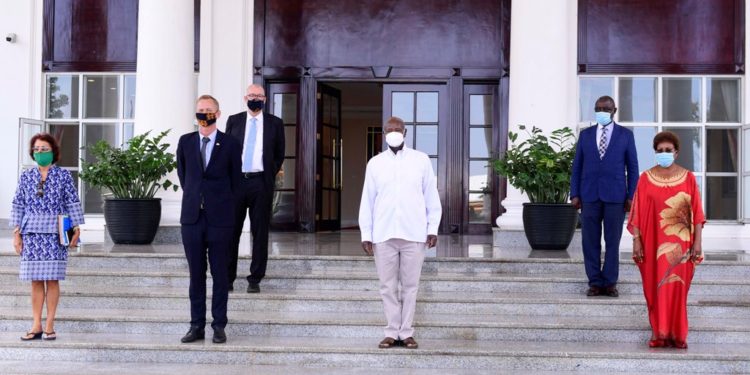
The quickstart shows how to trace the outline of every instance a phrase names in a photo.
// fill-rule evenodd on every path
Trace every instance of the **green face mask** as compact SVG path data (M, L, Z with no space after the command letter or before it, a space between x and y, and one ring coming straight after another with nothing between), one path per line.
M50 152L35 152L34 154L34 158L38 165L42 167L44 167L48 166L52 164L53 158L53 152L49 151Z

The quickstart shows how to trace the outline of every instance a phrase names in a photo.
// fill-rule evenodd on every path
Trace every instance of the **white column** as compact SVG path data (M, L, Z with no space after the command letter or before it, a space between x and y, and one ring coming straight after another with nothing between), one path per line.
M176 151L177 141L182 134L193 131L195 88L194 61L194 13L192 4L181 0L139 1L137 67L135 133L139 134L150 130L152 135L171 128L167 141L171 144L170 151ZM158 194L162 199L162 225L179 223L181 192L175 193L162 191ZM178 182L176 172L168 177L174 182Z
M577 0L550 1L546 0L524 0L513 3L511 18L511 37L509 97L509 131L518 132L518 125L535 126L544 130L546 134L555 129L567 126L574 128L576 123L577 83ZM500 228L513 230L522 229L522 203L528 202L527 196L509 185L507 196L502 203L508 212L497 218L496 223Z
M198 80L198 94L212 94L220 103L222 115L217 122L219 129L223 131L228 117L232 114L247 110L243 98L247 86L252 83L253 41L253 2L242 0L201 0L200 72Z

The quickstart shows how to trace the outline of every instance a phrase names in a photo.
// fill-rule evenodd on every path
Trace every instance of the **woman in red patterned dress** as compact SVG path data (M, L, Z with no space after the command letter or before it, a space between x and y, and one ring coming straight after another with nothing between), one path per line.
M653 335L648 343L650 347L666 347L687 348L688 321L687 316L687 295L696 267L703 259L701 240L702 229L705 222L698 185L692 172L674 163L680 148L679 138L672 132L661 132L656 135L653 141L657 164L642 174L635 193L632 209L628 221L628 229L633 235L633 258L640 270Z

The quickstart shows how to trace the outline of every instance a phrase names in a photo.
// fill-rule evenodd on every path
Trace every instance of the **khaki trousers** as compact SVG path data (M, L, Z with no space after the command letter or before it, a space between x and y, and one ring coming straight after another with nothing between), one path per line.
M425 254L425 244L421 242L415 242L398 239L391 239L384 242L374 244L374 257L380 284L380 292L383 302L387 325L384 331L386 337L402 340L413 336L414 330L412 326L415 310L416 300L422 266ZM399 282L401 287L399 292Z

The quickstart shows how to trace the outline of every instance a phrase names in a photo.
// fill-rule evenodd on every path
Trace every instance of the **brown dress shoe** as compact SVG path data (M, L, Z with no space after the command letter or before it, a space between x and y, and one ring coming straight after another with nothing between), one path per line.
M413 337L410 337L403 340L403 346L409 349L416 349L418 348L418 344L414 339Z
M397 345L397 340L393 338L389 337L385 337L379 344L379 348L383 349L390 348Z
M589 297L599 296L603 293L602 292L601 288L595 286L591 286L588 290L586 294Z

